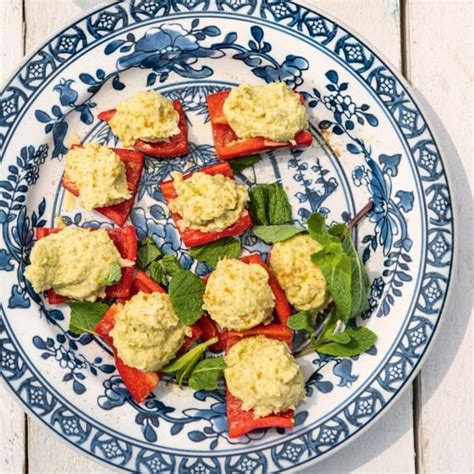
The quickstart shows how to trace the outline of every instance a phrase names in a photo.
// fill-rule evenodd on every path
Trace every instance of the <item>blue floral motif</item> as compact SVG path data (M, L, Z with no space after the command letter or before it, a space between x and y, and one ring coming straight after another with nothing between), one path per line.
M215 48L204 47L201 43L205 38L218 36L220 32L219 28L212 26L198 28L199 20L193 20L190 31L177 24L168 24L158 27L150 28L142 38L136 40L133 34L127 35L127 40L116 40L108 44L105 50L105 54L111 54L119 48L123 51L130 49L134 50L129 54L122 56L118 59L117 66L120 71L134 67L154 70L148 75L147 85L152 86L158 77L160 82L165 82L171 72L187 78L205 78L212 75L212 69L205 65L199 68L193 67L197 62L199 58L213 58L222 57L224 53Z
M71 88L75 80L61 78L57 85L53 86L53 90L59 94L60 105L69 108L66 112L57 105L52 105L50 113L39 109L35 111L35 118L40 122L45 124L44 130L46 134L52 133L54 145L52 157L57 158L67 153L68 150L64 143L69 126L66 120L68 116L71 112L76 112L80 114L80 120L86 124L91 124L94 118L91 111L97 104L89 99L80 104L76 103L79 94Z
M83 355L77 354L78 344L85 345L89 344L93 339L90 334L86 334L76 337L67 337L64 333L56 334L55 340L50 337L44 339L39 336L33 336L33 343L36 348L42 350L41 357L46 360L52 357L56 360L59 365L66 373L63 378L63 382L72 382L74 392L79 395L83 394L86 390L84 383L86 377L83 372L87 368L93 375L97 376L99 370L104 373L111 373L116 369L112 364L103 363L102 357L96 357L92 363L88 361ZM64 347L66 342L69 348Z
M298 159L302 152L301 150L295 150L290 152L292 156L288 161L288 169L294 173L293 178L302 187L302 191L298 191L295 196L300 204L305 204L309 205L309 211L306 207L302 207L297 211L298 215L303 222L307 220L312 213L317 212L324 212L323 204L336 190L338 186L337 180L333 177L328 177L329 171L322 166L319 158L315 158L315 164L309 167L307 163Z
M285 60L280 64L269 54L272 50L271 44L263 40L264 36L263 28L257 26L251 26L251 34L253 39L248 42L248 48L236 43L237 38L237 34L233 32L227 34L223 42L212 46L221 49L230 49L238 52L232 56L235 59L243 61L247 66L251 67L252 72L258 77L262 78L268 83L276 81L284 81L289 86L293 88L301 85L304 81L302 74L303 71L308 69L309 65L306 59L300 56L290 55L286 56Z
M4 249L0 249L0 271L12 271L14 267L13 268L12 256Z

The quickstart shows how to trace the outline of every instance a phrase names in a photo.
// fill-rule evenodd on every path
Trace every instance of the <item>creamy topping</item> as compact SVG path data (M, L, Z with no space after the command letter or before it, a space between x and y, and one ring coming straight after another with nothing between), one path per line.
M113 265L127 266L127 262L122 261L120 254L107 233L105 229L92 230L70 226L56 234L52 234L37 241L32 250L30 257L31 264L25 268L25 276L31 283L36 292L44 291L52 288L57 294L78 300L85 300L92 301L105 296L105 282L109 276Z
M239 138L264 137L275 141L286 142L294 142L296 133L308 127L308 117L304 106L300 100L300 96L291 89L284 83L280 82L259 86L253 86L245 84L233 89L224 103L223 112L230 126Z
M275 298L269 285L267 272L262 266L255 264L247 264L235 259L224 259L219 261L214 272L210 276L206 285L203 309L208 312L209 316L222 327L237 330L243 330L251 328L261 323L271 322L273 309L275 305Z
M261 336L245 338L235 344L225 357L226 368L224 373L227 387L231 394L241 400L243 410L253 410L256 417L285 412L296 407L299 402L305 399L305 391L303 375L297 362L291 353L286 343Z
M311 261L311 255L322 249L321 245L306 234L301 234L282 242L275 243L271 251L271 257L270 261L271 269L275 275L280 285L284 290L289 302L298 310L319 310L324 308L328 303L330 298L327 290L325 278L319 267Z
M66 156L65 173L67 180L71 182L79 192L78 200L85 209L89 210L118 203L130 198L131 194L128 188L126 176L126 168L123 162L117 154L107 147L90 143L81 148L71 149Z
M146 371L154 371L160 369L173 359L183 343L184 339L188 332L188 328L180 321L167 294L157 292L149 294L139 292L128 301L121 305L117 316L115 325L110 334L112 336L114 345L122 361L128 365Z
M211 175L201 172L197 172L187 179L183 179L182 173L172 173L174 181L174 187L178 196L169 202L170 210L180 215L182 219L180 225L184 228L199 230L203 232L211 232L224 230L239 220L248 201L248 193L245 187L236 183L236 181L221 174Z
M109 122L109 124L113 132L120 140L125 147L130 147L134 145L136 141L140 139L146 141L161 141L169 138L179 133L179 113L174 109L172 101L155 91L142 91L129 98L121 102L117 105L116 112Z

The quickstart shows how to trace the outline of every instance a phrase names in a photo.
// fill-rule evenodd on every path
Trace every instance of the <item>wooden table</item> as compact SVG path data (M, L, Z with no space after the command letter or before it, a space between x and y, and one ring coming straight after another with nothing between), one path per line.
M444 324L421 373L393 407L377 424L342 451L304 472L419 472L436 473L473 472L472 383L472 321L470 272L472 227L471 195L472 179L472 83L473 50L472 25L473 6L470 0L313 0L308 2L344 22L369 40L390 59L421 92L444 124L451 138L445 134L446 160L449 165L450 183L456 202L456 219L465 231L457 245L458 268L451 301L444 316ZM0 473L103 473L110 471L65 446L49 431L25 414L10 395L0 388ZM82 11L72 0L0 0L0 83L7 78L21 58ZM81 0L92 5L95 0Z

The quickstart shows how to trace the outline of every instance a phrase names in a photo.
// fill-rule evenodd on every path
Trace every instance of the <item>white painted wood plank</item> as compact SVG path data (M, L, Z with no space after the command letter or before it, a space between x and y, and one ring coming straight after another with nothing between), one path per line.
M61 473L76 474L89 473L98 474L111 472L78 452L69 448L43 426L30 418L28 422L28 472L32 474L57 474ZM25 0L26 39L26 54L42 44L46 38L65 25L82 11L72 0Z
M0 0L0 83L3 83L13 71L23 56L23 15L22 0Z
M430 105L436 111L451 137L453 144L447 137L443 139L448 150L446 157L450 165L451 189L457 199L456 205L458 232L464 232L465 238L458 242L456 254L459 264L454 276L451 301L444 315L444 323L429 358L421 373L419 440L421 455L418 460L420 472L434 473L453 472L473 472L473 424L472 403L473 391L472 354L473 313L471 305L472 283L472 220L471 195L468 182L473 188L472 161L472 125L473 73L472 4L469 0L457 1L423 1L417 0L408 2L409 51L408 76L413 83L422 92ZM456 156L451 144L456 147L460 160Z
M62 27L67 25L70 21L82 11L80 7L70 0L35 0L25 0L26 43L26 52L27 54L32 50L39 46L50 36Z
M1 452L0 457L0 472L7 474L14 474L23 472L25 465L25 414L4 387L0 387L0 439ZM21 58L23 53L23 13L21 0L0 0L0 84L5 81Z

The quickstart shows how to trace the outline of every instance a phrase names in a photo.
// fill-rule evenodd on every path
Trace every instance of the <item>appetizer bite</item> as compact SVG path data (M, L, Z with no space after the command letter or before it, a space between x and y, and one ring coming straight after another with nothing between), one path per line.
M89 143L82 146L74 145L65 158L65 172L62 182L62 186L77 198L81 206L87 210L94 210L107 217L120 226L124 225L132 209L142 172L144 161L144 155L140 152L114 148Z
M229 436L233 438L241 436L255 429L272 427L289 428L294 427L294 410L299 403L306 398L303 374L296 360L291 353L291 340L283 341L260 335L252 337L246 337L228 344L225 359L226 367L224 371L226 386L226 400Z
M118 306L114 327L109 333L112 338L114 346L120 359L129 366L145 371L157 371L162 368L174 358L183 344L186 335L190 335L189 329L180 321L168 296L165 292L153 292L149 294L140 291L129 300Z
M210 275L206 285L203 308L208 314L220 327L239 331L249 329L260 324L269 324L273 318L273 311L275 307L275 297L269 284L269 277L267 272L261 265L250 263L248 264L236 259L224 259L219 261L215 269Z
M130 293L137 251L136 230L131 226L109 230L101 229L93 230L71 226L63 229L37 228L36 233L37 240L30 255L30 263L25 269L25 276L30 282L37 293L47 291L49 304L58 304L70 300L94 301L100 298L127 298Z
M142 91L118 104L116 109L108 110L100 113L97 118L108 122L113 132L126 148L131 147L148 155L165 158L186 155L189 151L189 147L187 135L187 123L181 102L177 100L171 101L156 91Z
M217 155L221 161L283 147L300 148L311 146L312 136L308 129L308 118L302 96L291 89L284 83L280 82L260 86L242 85L229 91L220 92L209 95L207 99L213 134L214 143Z
M246 207L249 198L246 188L234 181L232 169L227 163L218 163L191 174L172 173L173 179L162 183L161 188L163 195L167 202L173 218L184 243L188 247L199 246L222 238L236 235L247 229L253 224Z

